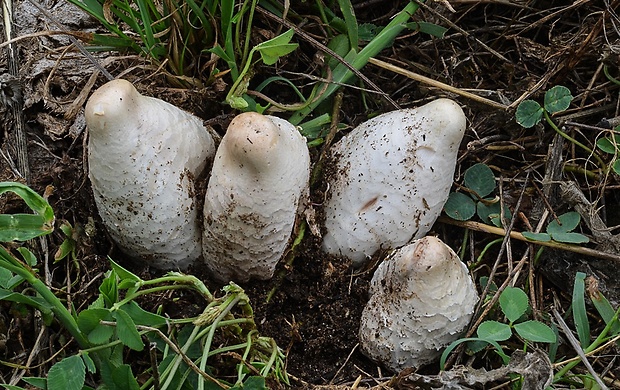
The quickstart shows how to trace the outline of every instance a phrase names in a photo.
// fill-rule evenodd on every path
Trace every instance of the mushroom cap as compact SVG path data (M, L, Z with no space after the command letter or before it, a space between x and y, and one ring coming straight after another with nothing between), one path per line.
M310 158L305 139L293 125L280 118L253 113L242 113L232 121L218 149L207 189L204 206L203 257L207 267L216 279L223 281L235 280L242 283L252 278L264 280L272 277L276 266L288 245L298 211L307 195L309 178Z
M333 174L328 177L329 189L328 198L324 206L326 231L323 241L323 249L330 254L346 256L352 260L355 267L360 267L380 248L386 249L395 248L426 235L439 215L448 197L453 178L459 145L463 137L466 126L466 119L459 105L448 99L439 99L418 108L398 110L381 115L361 124L338 142L332 149L330 162Z
M478 301L478 296L467 268L453 251L439 239L434 237L425 237L393 252L377 269L372 279L370 289L370 298L363 311L359 333L362 350L368 356L396 372L408 367L419 367L436 359L440 354L442 349L459 337L461 333L468 325Z
M159 269L184 269L201 255L199 223L195 196L194 179L201 174L215 154L215 142L200 119L162 100L143 96L127 80L113 80L100 88L90 97L85 109L85 113L89 135L89 174L98 211L110 235L121 250L130 256L145 261Z

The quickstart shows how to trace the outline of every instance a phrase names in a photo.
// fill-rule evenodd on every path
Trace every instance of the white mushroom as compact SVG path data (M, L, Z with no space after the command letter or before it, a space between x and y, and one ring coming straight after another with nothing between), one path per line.
M288 246L301 198L305 196L308 190L310 159L305 139L293 125L280 118L253 113L244 113L233 119L217 151L205 199L204 216L203 256L207 266L216 278L223 281L233 280L244 282L251 278L265 280L272 277L276 266Z
M85 112L89 135L89 174L97 207L102 219L110 234L121 250L133 257L147 261L150 265L164 269L184 269L201 255L201 239L194 187L194 179L201 174L215 153L214 140L200 119L170 104L158 99L141 95L130 82L123 80L114 80L99 88L90 98L86 106Z
M325 209L326 218L325 222L326 232L323 241L323 249L330 254L345 256L352 259L354 267L360 267L380 248L388 249L398 247L426 235L439 215L447 199L453 179L458 149L466 128L466 119L460 107L450 99L439 99L418 108L398 110L378 116L362 124L334 145L331 156L332 174L327 177L329 191Z
M450 248L436 237L424 237L396 251L378 267L371 282L370 291L370 298L362 313L359 335L362 351L369 357L396 372L408 367L419 367L436 359L440 354L442 349L460 336L472 317L478 296L466 266Z

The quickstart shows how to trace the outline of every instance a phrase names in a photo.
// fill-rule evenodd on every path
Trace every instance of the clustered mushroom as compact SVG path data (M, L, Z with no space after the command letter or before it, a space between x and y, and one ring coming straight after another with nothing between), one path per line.
M379 265L373 276L369 290L370 298L363 310L359 332L360 346L365 354L394 371L399 371L408 367L419 367L436 359L440 354L442 349L458 338L470 321L478 300L478 296L467 268L453 250L436 237L428 236L411 243L395 251Z
M251 277L263 280L270 279L273 275L277 264L287 247L301 201L308 192L310 159L305 139L293 125L280 118L253 113L245 113L237 116L230 124L217 152L207 190L204 207L204 222L203 251L205 263L214 276L221 281L234 280L245 282Z
M200 119L158 99L143 96L126 80L113 80L94 93L86 106L86 118L89 131L89 173L98 211L111 236L121 250L161 269L183 269L200 258L214 277L222 281L271 278L289 243L299 212L304 206L308 190L310 159L305 140L293 125L281 118L246 112L233 119L216 152L214 139ZM355 267L362 267L378 249L400 248L380 265L372 280L369 301L364 310L359 335L363 352L393 370L422 365L436 358L439 350L457 337L469 321L478 298L467 269L450 248L434 237L425 237L443 208L452 183L458 149L465 130L466 119L459 106L449 99L439 99L419 108L400 110L378 116L360 125L332 147L330 162L329 192L325 205L325 232L322 248L328 253L349 258ZM197 209L195 180L213 160L201 218Z
M150 265L164 269L186 269L191 263L199 258L201 253L201 235L193 180L202 174L215 153L215 141L200 119L162 100L141 95L129 81L119 79L109 82L92 94L84 110L89 134L88 152L89 175L98 211L111 237L122 251L132 257L148 261Z
M333 174L326 178L330 189L325 206L325 223L326 233L323 239L323 247L328 253L345 256L351 259L355 267L362 267L377 250L396 248L426 235L440 214L447 199L452 185L458 149L466 127L465 114L453 100L439 99L418 108L399 110L380 115L361 124L331 148Z

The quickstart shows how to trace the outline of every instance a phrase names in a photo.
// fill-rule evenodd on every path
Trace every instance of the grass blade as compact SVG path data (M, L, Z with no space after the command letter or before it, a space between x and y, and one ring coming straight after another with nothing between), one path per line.
M358 25L354 11L353 7L350 0L339 0L338 2L340 6L341 11L343 15L346 26L348 38L349 38L350 46L353 50L357 52L359 39L358 36Z
M608 324L615 318L616 312L610 303L604 295L597 288L593 291L589 286L588 290L589 296L592 302L597 310L599 314L606 324ZM612 325L610 331L612 337L620 333L620 324L616 321Z
M576 275L574 285L572 300L572 306L573 318L577 331L577 332L582 349L586 349L590 344L590 329L586 311L585 300L585 273L579 272Z

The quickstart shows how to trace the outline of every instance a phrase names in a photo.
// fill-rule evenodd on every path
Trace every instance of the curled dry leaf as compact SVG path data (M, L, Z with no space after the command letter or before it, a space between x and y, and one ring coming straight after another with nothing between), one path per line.
M244 113L233 119L217 151L205 199L204 214L203 256L207 266L216 278L224 281L233 280L244 282L251 278L265 280L272 277L276 266L287 247L301 200L307 194L308 188L310 161L308 149L304 138L292 124L280 118L253 113Z
M439 99L418 108L398 110L378 116L360 125L335 145L331 155L332 175L327 178L330 190L325 207L326 219L325 223L326 231L323 242L323 249L330 254L342 255L352 259L354 266L360 267L379 249L396 248L425 235L430 229L439 215L448 197L454 174L458 149L466 128L466 119L462 110L455 102L448 99Z
M419 367L436 359L440 354L442 349L458 338L470 321L478 300L478 296L466 266L450 248L437 238L428 236L418 240L396 251L378 267L371 282L370 291L370 298L362 313L359 335L362 351L369 357L396 372L408 367Z
M97 207L104 223L119 248L131 256L146 261L153 266L164 269L183 269L200 257L200 236L193 179L201 174L216 152L214 140L200 119L170 104L158 99L141 95L130 82L123 80L113 80L100 88L92 95L86 106L85 113L89 134L89 174Z

